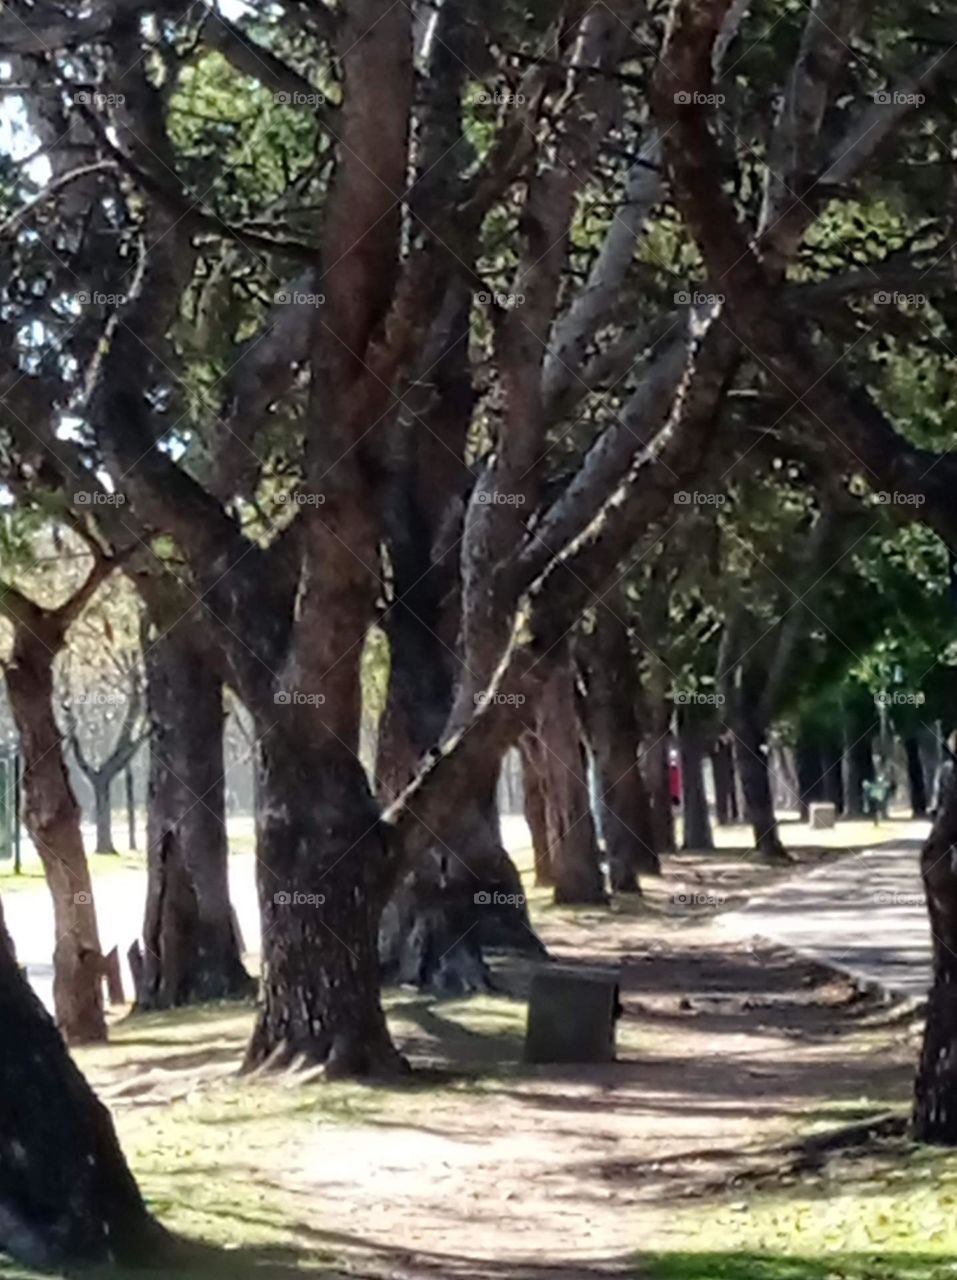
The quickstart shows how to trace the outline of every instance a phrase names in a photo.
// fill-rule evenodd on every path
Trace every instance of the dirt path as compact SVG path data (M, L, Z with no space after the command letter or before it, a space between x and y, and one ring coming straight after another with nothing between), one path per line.
M460 1277L472 1280L572 1280L634 1274L633 1252L667 1236L670 1206L753 1166L766 1149L857 1100L905 1098L914 1054L913 1030L895 1023L892 1010L845 979L772 946L728 939L715 919L587 912L552 916L540 929L553 954L575 962L621 962L624 1014L619 1025L620 1062L599 1068L519 1069L491 1077L476 1094L430 1102L421 1120L325 1127L304 1141L295 1157L296 1173L276 1172L279 1181L307 1204L324 1238L338 1240L361 1273L404 1280ZM435 1003L405 1046L420 1063L469 1066L469 1050ZM672 880L657 890L661 904L687 883L687 866L671 865ZM520 971L506 975L511 992L521 997L528 977Z

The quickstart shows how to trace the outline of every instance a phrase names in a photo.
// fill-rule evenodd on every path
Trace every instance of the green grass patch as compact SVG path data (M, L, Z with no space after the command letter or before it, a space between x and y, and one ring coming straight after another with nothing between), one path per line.
M668 1226L667 1246L639 1256L635 1275L653 1280L955 1280L957 1264L957 1153L895 1145L876 1148L876 1154L835 1159L825 1172L796 1179L793 1184L730 1201L697 1202L693 1208L679 1210Z

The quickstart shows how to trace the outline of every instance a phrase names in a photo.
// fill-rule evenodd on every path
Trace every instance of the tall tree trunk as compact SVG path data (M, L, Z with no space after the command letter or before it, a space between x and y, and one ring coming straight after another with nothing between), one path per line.
M714 850L714 842L705 789L703 771L706 752L704 736L700 724L696 723L693 716L682 714L679 720L679 745L682 781L683 832L683 847L687 850Z
M544 780L546 820L556 903L604 903L606 899L591 808L591 803L576 707L573 672L570 659L558 663L540 696L532 736L539 774Z
M308 708L285 706L278 723L258 725L259 805L257 813L257 878L262 920L262 1005L246 1056L246 1068L297 1063L322 1066L327 1076L390 1074L406 1065L390 1039L381 1003L377 942L380 918L388 890L387 855L379 813L360 763L350 750L320 734Z
M112 833L112 777L99 776L93 782L96 835L96 852L104 854L116 854Z
M957 871L952 854L957 840L957 780L952 762L944 767L938 808L932 828L921 852L921 870L927 905L932 943L933 979L927 1006L923 1042L915 1084L913 1123L914 1136L917 1141L946 1146L957 1146Z
M874 778L874 765L871 734L867 732L863 736L856 734L855 739L847 744L844 755L844 790L847 816L858 817L864 815L864 783Z
M51 1019L17 967L12 946L0 913L0 1249L29 1267L48 1269L85 1264L112 1263L133 1266L161 1262L169 1242L164 1230L150 1217L120 1149L108 1111L95 1096L68 1053Z
M635 703L635 676L627 629L617 609L603 609L592 636L582 638L576 646L576 660L586 688L580 703L581 720L587 736L597 777L599 818L608 862L610 887L615 892L640 892L639 875L660 875L660 861L656 852L651 803L638 759L640 736Z
M779 836L770 781L766 729L755 724L745 715L741 715L736 726L736 766L742 782L747 810L747 820L752 825L755 848L768 859L774 861L786 861L786 855Z
M523 734L519 744L523 768L523 783L525 816L532 840L534 862L535 884L541 887L554 887L548 832L546 797L546 782L539 770L534 740Z
M919 740L916 735L908 735L903 741L906 757L909 792L913 818L926 817L928 806L926 784Z
M820 797L821 789L821 756L817 743L802 733L799 737L795 751L799 798L799 817L802 822L807 822L809 815L809 805Z
M711 754L716 803L716 817L718 824L723 826L735 824L739 819L733 745L723 736L715 743Z
M57 1026L71 1045L105 1040L107 1035L102 995L103 963L90 875L82 840L80 808L70 782L61 733L54 714L53 658L58 646L54 635L47 636L39 615L30 628L16 627L12 657L5 669L7 693L19 736L23 765L24 820L43 866L53 903L55 932L53 994Z
M651 804L655 849L664 852L675 852L676 840L671 778L670 749L670 736L664 727L655 727L654 736L645 754L645 765L649 779L649 793Z
M228 847L225 819L222 687L219 680L191 640L187 621L167 631L160 631L145 650L150 739L147 833L147 899L143 933L143 967L136 999L139 1009L155 1009L253 994L254 985L243 967L229 898Z

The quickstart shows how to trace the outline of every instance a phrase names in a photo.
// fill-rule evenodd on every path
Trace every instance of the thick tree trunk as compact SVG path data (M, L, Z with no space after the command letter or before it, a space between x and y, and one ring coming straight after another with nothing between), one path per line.
M104 854L116 854L112 833L112 777L99 776L92 782L94 797L96 833L96 852Z
M134 774L132 768L128 766L124 771L124 785L128 833L128 849L135 852L137 848L136 814L135 801Z
M88 1264L154 1265L162 1260L169 1241L163 1229L150 1217L118 1145L109 1113L96 1097L68 1053L52 1021L18 969L9 937L0 917L0 1249L27 1266L46 1269Z
M586 693L580 701L581 720L588 739L597 780L599 820L608 864L610 887L615 892L639 893L639 875L660 875L661 866L656 850L651 802L638 759L640 736L635 705L635 676L627 629L618 612L606 608L599 617L595 633L576 645L576 660L583 677Z
M774 861L786 861L786 855L779 836L770 783L766 731L743 716L736 727L735 749L737 770L742 782L747 810L747 820L752 825L755 848L768 859Z
M320 735L310 707L285 706L276 723L257 725L260 779L257 818L257 878L262 920L262 1005L246 1056L245 1067L301 1065L322 1066L328 1077L390 1074L406 1065L389 1037L381 1002L377 943L380 919L388 889L387 853L378 811L359 760L345 747Z
M799 817L802 822L808 821L810 804L821 797L821 755L817 745L802 735L799 739L795 751L799 798Z
M147 830L147 899L143 933L143 970L135 1001L140 1010L166 1008L203 1001L251 995L255 986L243 967L229 898L228 847L225 820L222 689L219 680L190 641L186 624L157 635L146 651L147 695L150 724L150 750Z
M47 644L39 617L31 630L16 628L12 657L5 669L7 693L19 736L23 765L24 822L37 849L53 900L55 932L53 994L57 1026L70 1044L105 1041L106 1031L102 993L103 963L90 875L82 840L80 808L70 783L61 734L54 715L53 662L57 646L51 635Z
M739 821L733 745L730 741L722 737L715 745L711 754L713 775L715 784L716 818L719 825L731 825Z
M903 743L906 756L909 793L913 818L926 817L928 806L926 784L919 740L915 735L905 737Z
M916 1141L957 1147L957 868L954 864L953 850L957 841L957 784L952 763L945 767L939 805L932 829L921 853L921 869L928 910L933 956L933 982L928 1001L923 1042L915 1084L913 1130Z
M599 851L591 811L591 802L576 706L573 670L569 660L558 663L540 696L529 744L535 753L537 771L544 781L546 821L556 903L603 903L607 901L601 872Z
M687 850L714 850L714 842L706 795L703 772L706 753L704 737L700 725L696 724L692 717L682 715L679 724L679 745L682 781L683 848Z

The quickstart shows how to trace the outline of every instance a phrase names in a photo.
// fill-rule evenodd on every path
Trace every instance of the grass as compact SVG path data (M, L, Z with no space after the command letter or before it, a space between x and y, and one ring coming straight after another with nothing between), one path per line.
M912 1148L898 1142L878 1151L877 1157L835 1159L825 1172L793 1179L770 1190L715 1202L699 1203L674 1215L666 1247L638 1256L636 1275L647 1280L955 1280L957 1269L957 1152Z

